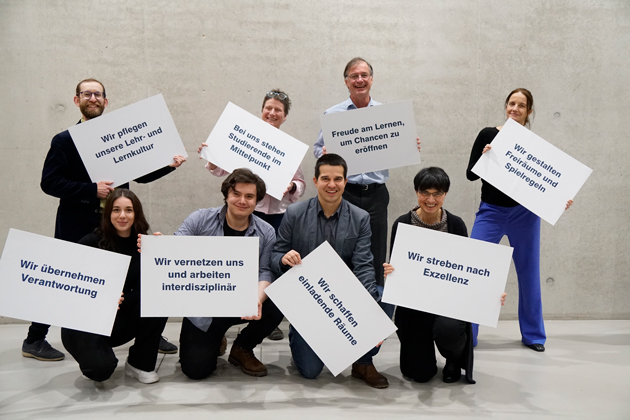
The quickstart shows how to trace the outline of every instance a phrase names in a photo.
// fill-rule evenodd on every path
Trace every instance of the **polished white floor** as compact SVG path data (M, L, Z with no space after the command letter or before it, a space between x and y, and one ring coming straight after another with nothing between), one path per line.
M123 375L127 346L117 348L117 355L122 362L111 379L99 385L81 377L77 363L69 356L62 362L41 362L21 357L20 347L27 330L27 325L0 325L0 419L187 419L207 418L254 419L390 419L426 417L443 419L482 418L511 419L630 419L630 321L550 321L546 322L548 338L546 353L537 353L520 345L517 322L501 321L497 329L483 328L476 352L475 385L442 383L440 373L428 384L412 383L402 377L398 368L398 341L395 335L388 339L375 361L376 367L388 377L391 386L384 390L376 390L351 377L348 369L335 378L326 370L316 381L300 378L291 365L287 338L278 342L265 341L256 353L268 367L269 375L263 378L248 377L227 362L227 356L223 357L215 374L203 381L191 381L180 372L177 355L159 356L160 383L145 385ZM177 344L179 334L179 323L168 323L164 334ZM48 339L54 347L62 350L58 328L52 328ZM238 330L233 328L227 335L230 345ZM281 326L286 333L288 326L284 322Z

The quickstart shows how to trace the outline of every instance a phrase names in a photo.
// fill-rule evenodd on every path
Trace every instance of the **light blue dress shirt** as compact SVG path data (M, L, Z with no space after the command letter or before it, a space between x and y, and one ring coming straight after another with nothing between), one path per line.
M380 170L382 171L370 172L348 176L348 183L366 185L375 183L384 184L389 178L389 170ZM328 109L323 114L327 114L340 112L357 109L356 106L349 97L347 100ZM320 130L318 138L314 146L314 156L317 158L321 157L323 153L324 140L322 131ZM370 98L369 107L382 104Z

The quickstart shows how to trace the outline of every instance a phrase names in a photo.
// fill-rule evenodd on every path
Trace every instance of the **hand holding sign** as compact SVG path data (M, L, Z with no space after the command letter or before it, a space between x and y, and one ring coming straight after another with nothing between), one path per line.
M168 166L176 168L180 167L186 160L186 157L185 157L181 155L175 155L173 158L173 162L170 164Z
M101 198L101 199L105 198L115 189L111 187L111 184L113 184L113 181L101 181L97 183L97 198Z

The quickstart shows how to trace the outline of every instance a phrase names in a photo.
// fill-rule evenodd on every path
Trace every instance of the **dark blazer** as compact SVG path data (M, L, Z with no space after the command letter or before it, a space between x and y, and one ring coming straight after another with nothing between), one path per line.
M463 352L461 366L465 369L467 381L472 384L476 383L473 379L472 375L474 362L473 341L472 327L471 323L466 322L466 326L467 340ZM444 209L447 215L447 233L454 234L461 236L468 237L466 225L461 218L452 214ZM399 222L400 223L411 224L411 212L408 212L397 218L392 227L390 250L390 258ZM418 357L422 357L420 354Z
M376 300L380 300L380 295L376 286L372 255L370 245L371 234L369 213L353 205L342 199L339 210L339 217L335 241L333 248L361 282L366 289ZM277 239L272 253L271 262L272 269L277 275L281 275L291 267L282 265L281 259L289 250L296 250L303 259L319 245L317 239L318 198L314 198L293 204L288 207L278 231Z
M73 141L67 130L57 134L53 139L42 169L41 188L46 194L60 198L56 219L55 232L54 237L76 243L84 236L93 232L101 222L100 200L97 196L97 184L92 182ZM135 182L147 183L157 179L171 172L174 168L167 166L144 176L139 178ZM129 184L123 184L118 188L129 188Z

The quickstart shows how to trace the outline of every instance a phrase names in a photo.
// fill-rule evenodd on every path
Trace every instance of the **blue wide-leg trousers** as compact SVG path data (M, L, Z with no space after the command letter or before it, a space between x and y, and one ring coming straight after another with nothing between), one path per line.
M518 278L519 300L518 312L522 341L525 345L536 344L544 344L546 340L542 309L540 275L540 218L524 207L520 205L513 207L505 207L488 204L482 201L476 216L470 237L476 239L498 244L503 236L507 235L510 245L514 248L513 259ZM473 342L477 344L478 325L473 323Z

